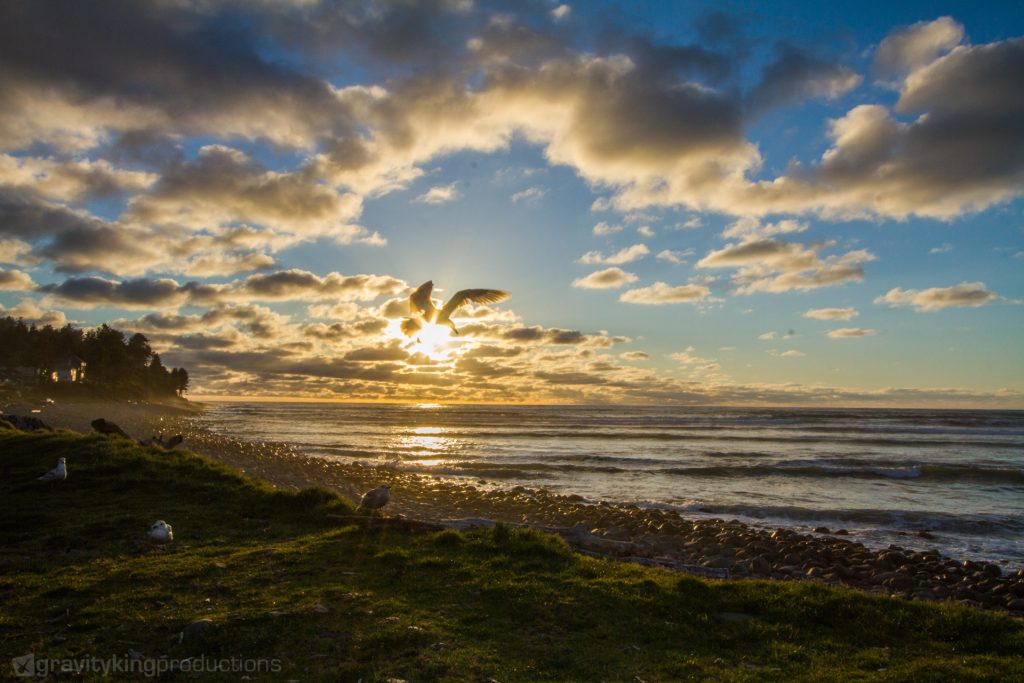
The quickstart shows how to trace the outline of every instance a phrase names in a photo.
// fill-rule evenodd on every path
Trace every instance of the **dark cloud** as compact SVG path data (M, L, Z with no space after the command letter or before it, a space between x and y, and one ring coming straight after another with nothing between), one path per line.
M293 300L304 301L330 298L367 301L408 289L404 282L388 276L365 275L345 276L335 272L321 277L307 271L294 269L263 275L253 275L243 280L217 285L204 284L193 281L181 284L172 279L139 279L119 281L95 277L71 278L61 283L42 286L38 291L56 296L68 302L92 305L124 305L159 308L186 304L207 305L229 302L244 302L252 300L275 301Z
M749 93L747 100L749 109L756 114L772 108L797 102L810 97L825 97L833 99L858 85L862 79L851 68L841 65L836 61L819 57L788 43L777 45L775 60L764 68L760 83Z
M50 203L41 198L36 192L28 189L0 185L0 235L6 235L34 239L74 229L85 230L96 229L104 224L100 220L62 205Z
M97 113L96 125L119 124L131 113L141 123L127 126L152 130L156 127L193 132L233 133L296 143L345 120L345 110L323 80L260 56L257 38L248 31L259 26L259 13L241 12L242 5L204 3L199 7L186 3L110 0L76 3L41 0L37 2L9 2L0 4L0 99L8 112L23 114L35 99L44 94ZM0 138L4 126L0 115Z

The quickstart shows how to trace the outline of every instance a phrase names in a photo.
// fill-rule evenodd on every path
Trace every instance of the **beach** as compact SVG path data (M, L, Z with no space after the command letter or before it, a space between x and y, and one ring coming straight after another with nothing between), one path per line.
M928 539L907 534L908 544L871 547L855 539L843 528L818 526L813 529L755 526L737 519L693 516L676 510L632 504L589 500L575 493L559 493L531 486L496 486L493 481L446 477L403 470L397 463L334 458L311 455L288 443L226 436L201 426L196 406L164 406L152 404L71 403L38 407L36 415L54 427L87 432L90 420L100 417L116 422L137 439L158 433L185 435L184 448L211 457L280 488L293 490L316 487L335 491L354 503L364 491L385 483L391 486L392 498L385 514L461 528L502 522L556 532L583 552L721 577L819 581L912 599L956 600L970 605L1024 614L1024 571L1005 562L990 562L946 554L935 548L919 548ZM29 406L5 408L7 414Z

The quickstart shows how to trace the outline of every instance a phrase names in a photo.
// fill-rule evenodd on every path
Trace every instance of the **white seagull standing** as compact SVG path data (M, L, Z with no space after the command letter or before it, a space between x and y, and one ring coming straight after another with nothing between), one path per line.
M459 308L467 303L477 303L486 304L500 302L512 296L505 291L493 289L464 289L455 293L439 310L432 299L433 281L427 281L414 291L409 299L411 317L403 319L400 330L407 336L412 337L427 324L445 325L451 328L453 334L459 334L450 316Z
M384 507L390 501L390 486L386 485L382 485L372 490L367 492L363 495L356 510L363 509L376 510Z
M46 473L37 478L38 481L49 482L63 481L67 478L66 459L62 457L59 458L57 466Z
M169 545L173 540L173 530L171 525L162 520L157 520L151 527L148 533L148 539L152 545Z

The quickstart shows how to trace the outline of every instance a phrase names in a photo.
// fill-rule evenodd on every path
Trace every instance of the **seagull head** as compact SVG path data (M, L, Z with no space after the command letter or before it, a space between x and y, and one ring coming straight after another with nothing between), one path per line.
M66 461L66 458L64 457L60 457L58 460L58 465L64 465Z

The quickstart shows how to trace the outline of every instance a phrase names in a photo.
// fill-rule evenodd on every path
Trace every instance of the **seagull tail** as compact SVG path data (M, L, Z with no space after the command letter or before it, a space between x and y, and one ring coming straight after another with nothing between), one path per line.
M402 333L409 337L415 335L418 331L422 329L423 325L422 321L417 318L406 318L401 321L400 328Z

